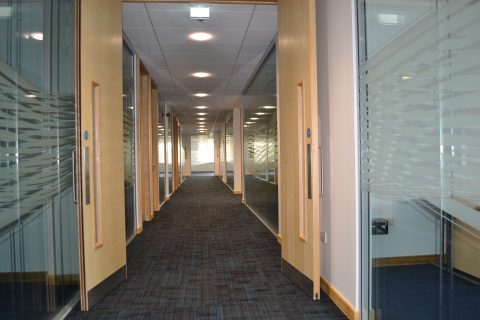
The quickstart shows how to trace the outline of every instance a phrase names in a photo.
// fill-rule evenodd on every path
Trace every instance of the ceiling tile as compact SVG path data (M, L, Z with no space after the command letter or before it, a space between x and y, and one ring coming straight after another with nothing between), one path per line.
M147 14L146 11L142 11L138 10L139 11L125 11L123 15L123 27L126 28L151 28L151 24Z

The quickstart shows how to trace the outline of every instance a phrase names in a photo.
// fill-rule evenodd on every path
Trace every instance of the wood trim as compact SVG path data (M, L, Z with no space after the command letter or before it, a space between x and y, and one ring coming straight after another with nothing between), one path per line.
M203 0L191 0L187 1L183 0L163 0L165 1L159 0L125 0L122 2L126 3L130 2L135 3L135 2L156 3L196 3L194 2L202 3L209 2L207 3L229 4L257 4L261 5L268 4L276 5L277 4L277 0L250 0L252 1L246 0L211 0L207 1Z
M143 232L143 225L140 226L136 228L135 227L135 232L137 235Z
M282 244L283 238L282 237L279 233L277 236L277 241L281 246Z
M101 300L122 282L127 278L127 268L125 264L108 277L93 288L88 291L88 304L89 310L97 303Z
M417 256L406 256L394 257L376 258L372 260L372 267L382 267L401 266L416 265L423 264L436 263L438 264L440 260L440 255L421 255Z
M242 191L240 190L232 190L232 193L235 195L242 195Z
M321 288L330 298L335 304L349 320L360 320L360 312L354 308L354 306L336 289L327 281L322 277L320 277Z
M284 259L282 259L281 264L281 272L301 289L310 297L313 295L314 285L313 281L306 276L289 263Z
M101 118L101 85L95 81L91 81L91 92L92 96L91 112L92 119L91 120L92 127L91 138L93 141L92 151L93 163L94 163L93 170L91 170L94 177L93 186L94 202L93 207L94 205L94 241L95 249L101 248L103 245L103 228L102 205L101 203L102 199L102 181L101 174L102 176L101 163Z

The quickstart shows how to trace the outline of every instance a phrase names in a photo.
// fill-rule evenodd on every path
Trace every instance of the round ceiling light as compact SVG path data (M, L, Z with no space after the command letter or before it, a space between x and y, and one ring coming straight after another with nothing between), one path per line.
M204 109L207 109L209 107L205 106L197 106L194 108L202 110Z
M196 32L189 35L189 38L196 41L204 41L211 40L213 37L213 35L209 33L203 32Z
M197 94L193 94L197 97L198 97L202 98L208 96L208 94L206 93L195 93Z

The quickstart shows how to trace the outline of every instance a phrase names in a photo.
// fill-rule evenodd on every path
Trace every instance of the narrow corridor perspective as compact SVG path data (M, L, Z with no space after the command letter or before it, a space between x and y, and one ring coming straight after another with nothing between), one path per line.
M144 232L133 240L127 249L128 261L128 279L96 305L87 313L75 309L67 319L282 319L346 319L325 294L320 301L314 301L280 273L280 247L275 238L241 202L240 196L232 195L230 190L216 177L188 177L171 200L167 202L152 222L146 224Z

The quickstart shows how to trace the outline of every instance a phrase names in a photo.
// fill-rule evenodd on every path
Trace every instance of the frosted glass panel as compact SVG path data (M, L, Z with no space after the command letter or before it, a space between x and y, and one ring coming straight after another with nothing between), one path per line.
M243 96L244 123L244 154L245 196L246 202L264 221L274 232L278 232L278 193L277 176L278 170L277 137L276 89L276 54L274 48L269 54Z
M159 121L158 128L158 158L159 164L158 162L159 172L159 189L160 203L163 203L165 199L165 194L166 162L165 143L166 139L165 134L165 129L166 125L165 118L165 100L159 95L158 102L159 100L158 111L158 117Z
M0 272L2 279L0 283L0 319L52 319L79 292L79 282L77 216L73 185L73 153L76 141L75 102L75 1L66 0L0 1L2 12L0 20Z
M463 0L448 1L409 1L365 0L359 6L360 34L360 90L362 215L367 235L364 247L369 254L364 260L369 272L364 279L364 285L368 287L364 308L372 310L383 319L480 319L480 223L480 104L480 36L479 32L480 2Z

